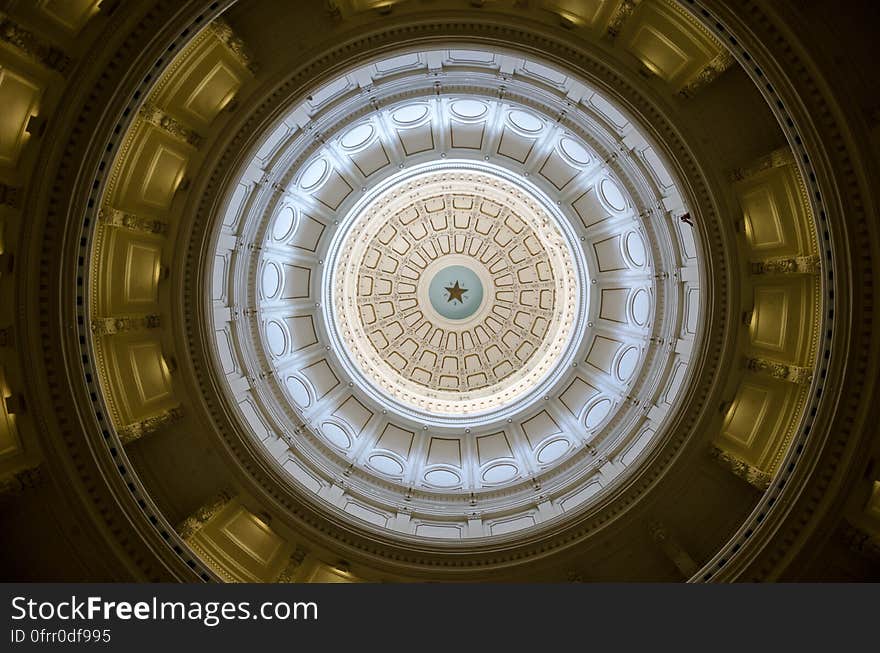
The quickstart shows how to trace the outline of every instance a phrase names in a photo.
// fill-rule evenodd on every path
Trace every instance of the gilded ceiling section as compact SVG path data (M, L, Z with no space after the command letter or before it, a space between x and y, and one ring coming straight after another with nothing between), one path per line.
M219 21L194 38L160 78L127 133L103 196L93 250L92 332L110 411L127 442L179 419L183 412L171 378L177 360L162 342L160 288L171 272L166 244L175 238L179 220L178 191L187 187L187 170L201 161L202 132L209 127L251 73L241 52L230 46L228 27Z
M724 423L716 442L720 448L749 466L765 486L778 469L794 434L798 415L807 400L817 353L819 322L819 280L820 268L815 231L811 227L812 217L803 180L797 169L791 150L787 147L771 152L743 167L733 170L730 176L741 210L736 222L740 251L749 264L748 290L751 302L742 315L741 364L746 372L734 398L725 408Z

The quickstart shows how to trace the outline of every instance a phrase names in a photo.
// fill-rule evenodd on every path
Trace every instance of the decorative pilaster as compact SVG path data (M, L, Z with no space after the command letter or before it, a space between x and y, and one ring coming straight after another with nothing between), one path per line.
M32 32L23 28L11 20L7 15L0 13L0 40L13 46L30 58L49 69L65 74L71 66L73 60L61 50L47 43Z
M161 324L161 320L159 314L148 314L143 316L100 317L102 318L92 318L92 331L96 336L109 335L114 335L118 333L158 328Z
M622 29L625 23L633 13L635 9L641 2L641 0L622 0L611 17L606 31L607 35L613 39L617 37Z
M0 478L0 495L17 496L42 484L45 479L41 466L37 465L32 467L16 471L7 476Z
M710 457L736 476L740 478L759 490L763 492L767 490L772 482L772 478L770 474L750 465L731 454L715 446L711 446L709 452Z
M758 275L765 274L818 274L820 270L820 260L818 255L807 255L794 257L769 259L761 261L752 261L751 266L752 274Z
M784 146L758 159L750 165L742 168L738 168L731 171L730 175L731 181L741 181L755 176L762 172L770 169L795 164L794 155L789 147Z
M199 508L190 516L177 526L176 530L183 540L187 540L191 538L222 510L228 505L232 498L228 493L224 491L211 500L209 503Z
M167 233L167 224L159 220L144 217L129 213L113 208L102 208L99 212L99 221L104 225L128 229L134 231L160 235Z
M298 543L289 559L288 563L280 573L275 582L280 583L291 583L295 582L296 572L302 564L308 552Z
M812 379L812 372L811 368L785 364L760 358L746 358L745 362L747 369L756 372L769 375L775 378L793 383L802 384L808 384Z
M129 444L149 434L154 433L174 423L179 422L182 418L184 413L182 408L177 406L140 421L128 424L118 429L118 432L123 445Z
M141 117L147 122L176 138L190 145L195 148L199 148L203 144L204 139L200 134L184 125L179 121L154 105L147 103L140 110Z
M695 574L699 568L692 558L661 523L656 522L651 525L651 534L652 538L660 547L663 552L676 567L685 578L689 578Z
M234 33L230 25L221 18L217 18L208 27L221 42L239 61L244 66L254 75L258 74L259 68L254 61L244 41Z
M734 60L730 52L724 49L705 66L679 91L679 95L686 98L692 97L696 91L706 86L712 82L732 65Z

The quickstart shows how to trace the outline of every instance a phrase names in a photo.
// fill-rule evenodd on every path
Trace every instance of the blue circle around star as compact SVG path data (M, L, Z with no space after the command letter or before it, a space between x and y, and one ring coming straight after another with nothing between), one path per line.
M477 274L467 267L460 265L450 265L437 272L430 282L428 290L429 299L434 310L445 318L452 320L462 320L471 317L481 305L483 297L483 286Z

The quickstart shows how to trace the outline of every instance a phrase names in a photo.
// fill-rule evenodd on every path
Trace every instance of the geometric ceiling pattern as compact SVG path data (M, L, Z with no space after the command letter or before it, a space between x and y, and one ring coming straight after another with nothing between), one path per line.
M813 2L783 14L711 0L463 3L413 0L280 3L275 0L125 4L80 0L72 3L9 3L3 18L0 94L8 101L0 142L0 292L10 311L0 330L0 488L6 557L13 577L287 582L367 579L744 580L876 577L880 510L876 428L876 326L871 322L877 222L870 182L871 121L852 120L873 101L871 83L833 61L867 56L854 23ZM824 31L857 38L826 40L824 54L809 47Z
M547 212L526 194L498 176L476 171L472 165L447 161L447 165L404 181L392 176L381 197L375 198L351 223L334 256L333 300L331 313L346 346L356 357L363 376L371 377L377 390L425 413L474 417L494 408L506 408L538 384L561 361L573 332L582 292L570 248Z
M666 417L686 387L689 360L700 328L699 247L690 228L677 218L687 211L672 177L642 132L600 93L546 63L485 51L437 49L386 57L342 74L290 109L263 138L229 190L214 257L213 300L217 369L241 422L300 491L359 524L404 537L459 539L499 536L562 520L601 498L662 436ZM480 304L450 319L442 305L469 299L456 288L479 294ZM251 328L236 326L237 311L245 311Z

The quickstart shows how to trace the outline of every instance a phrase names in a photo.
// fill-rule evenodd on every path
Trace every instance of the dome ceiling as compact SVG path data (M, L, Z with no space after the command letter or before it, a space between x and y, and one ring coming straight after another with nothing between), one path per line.
M353 218L329 260L332 299L330 317L361 374L369 378L378 393L400 401L425 418L456 415L469 420L493 409L505 409L535 387L561 360L574 330L583 286L577 277L572 251L548 212L500 176L477 172L471 164L449 162L440 169L385 182L385 191Z
M61 22L55 9L12 3L0 88L8 98L0 192L0 289L13 321L0 326L0 440L8 554L21 576L209 581L412 580L756 580L838 576L878 533L876 406L864 400L876 386L872 286L878 220L872 211L870 136L857 112L870 104L869 87L810 45L841 26L838 15L813 5L785 13L713 0L574 3L339 2L252 0L145 2L75 9ZM842 56L858 52L846 38L827 42ZM865 564L841 574L865 578Z
M402 53L347 72L314 92L268 131L229 193L214 266L214 316L240 306L250 318L250 329L217 328L216 361L229 380L241 373L261 379L252 389L226 385L243 424L296 487L347 516L401 536L458 539L502 535L559 520L595 501L646 454L686 384L690 355L700 327L699 257L692 231L676 219L687 211L668 169L637 127L599 93L546 63L490 52L445 49ZM228 237L246 234L261 246L233 255ZM271 182L254 191L247 181L257 175Z

